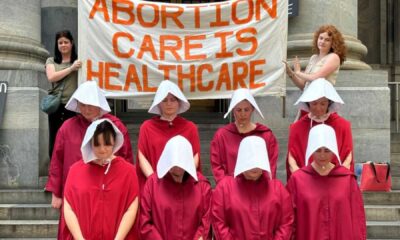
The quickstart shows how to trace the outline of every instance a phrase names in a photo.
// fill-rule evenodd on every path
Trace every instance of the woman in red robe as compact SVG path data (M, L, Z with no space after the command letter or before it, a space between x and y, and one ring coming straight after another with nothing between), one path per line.
M196 125L192 122L178 115L186 111L190 108L190 104L177 85L168 80L166 80L161 82L155 95L152 105L148 112L159 115L148 120L144 121L140 128L138 143L138 162L137 173L139 180L140 188L142 189L148 177L154 173L159 159L166 143L173 137L179 135L183 136L191 143L194 156L195 163L198 170L201 171L199 160L200 148L200 143L198 131Z
M278 160L279 148L278 143L272 131L266 126L262 124L252 122L252 116L255 109L260 116L260 117L264 118L254 98L248 89L238 89L233 93L228 111L224 117L227 117L232 110L235 120L235 121L225 126L218 129L213 138L210 149L210 160L214 177L217 183L225 176L233 176L236 162L239 145L243 138L250 136L258 136L264 139L266 143L271 170L272 178L276 178L277 160Z
M45 187L46 191L52 192L52 208L61 209L65 183L71 166L76 162L82 159L80 148L86 131L90 124L97 119L110 119L118 128L124 136L124 141L122 146L116 154L118 156L133 164L133 156L131 144L128 131L120 119L108 113L111 110L104 95L101 90L94 81L86 81L79 86L70 99L66 106L68 110L77 112L79 114L65 121L58 131L49 168L49 173L48 180Z
M210 231L210 214L211 188L207 179L201 173L196 172L191 143L185 138L179 135L170 139L166 144L157 165L157 174L154 174L148 178L141 195L140 224L140 236L142 240L207 240L211 240Z
M295 104L299 104L300 109L308 111L309 113L301 118L290 126L289 132L288 151L286 166L287 175L287 179L289 179L292 173L305 166L305 152L307 147L308 135L311 128L316 125L323 123L333 127L336 133L339 152L339 156L343 161L344 166L354 171L352 134L351 127L351 123L336 113L343 101L338 94L331 83L324 79L318 79L311 82L309 86ZM338 158L333 158L333 163L338 164ZM311 157L310 162L314 161Z
M137 231L133 228L138 210L138 182L134 166L123 159L114 155L123 144L124 139L122 134L118 129L110 120L104 119L94 121L87 130L83 141L81 149L83 161L76 162L70 169L65 186L63 207L65 220L60 223L67 226L61 226L63 239L138 239Z
M212 209L212 226L217 240L240 240L244 239L287 240L291 239L292 226L294 218L293 211L290 201L290 195L279 180L271 178L266 145L263 138L256 136L250 136L243 139L239 147L238 157L234 173L234 177L228 176L221 180L218 184L213 194Z
M312 156L314 161L294 173L289 180L287 184L287 188L291 194L293 206L295 211L295 227L294 234L295 240L319 240L323 239L342 240L366 240L366 222L362 197L353 172L342 166L333 164L331 160L335 157L340 160L337 145L335 132L333 128L325 124L321 124L312 128L309 135L306 157L307 160Z

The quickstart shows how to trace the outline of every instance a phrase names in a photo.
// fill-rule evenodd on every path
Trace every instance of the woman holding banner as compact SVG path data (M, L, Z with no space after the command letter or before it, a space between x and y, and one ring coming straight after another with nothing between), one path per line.
M54 53L56 55L47 59L45 67L48 80L52 85L52 90L57 92L62 91L61 103L57 111L48 115L49 133L49 156L51 159L57 132L65 120L75 116L75 112L69 110L65 108L65 105L68 101L77 87L77 71L82 65L81 61L77 59L75 44L72 35L67 29L56 33Z
M210 152L210 157L213 175L217 183L225 176L232 176L235 168L239 145L243 138L250 136L258 136L264 139L266 143L272 178L276 177L277 164L279 149L277 140L271 130L266 126L259 123L252 123L252 116L255 109L261 118L264 118L250 90L242 88L235 91L232 95L231 102L228 111L224 117L227 117L232 110L235 120L235 121L217 130L211 143Z
M177 135L180 135L186 138L191 144L194 157L195 165L198 171L201 171L199 158L200 150L200 142L197 128L194 123L179 116L178 114L185 112L190 108L190 104L177 85L168 80L164 80L159 85L151 106L148 111L150 113L159 115L148 120L144 121L140 128L138 143L138 160L137 167L140 189L142 189L145 183L147 178L153 174L156 168L157 164L165 145L169 139Z
M343 37L342 35L336 27L332 25L323 25L314 33L313 44L313 50L316 54L312 55L304 72L302 72L298 58L296 57L294 61L294 71L285 61L287 73L294 84L302 90L312 81L319 78L324 78L331 82L334 86L335 85L340 66L345 61L346 55L346 49Z

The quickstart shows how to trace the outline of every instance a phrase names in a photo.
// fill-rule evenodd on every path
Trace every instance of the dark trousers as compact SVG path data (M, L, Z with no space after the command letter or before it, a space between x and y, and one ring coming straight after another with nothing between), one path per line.
M76 115L76 113L72 111L65 109L65 104L61 104L57 111L55 113L51 114L48 115L49 131L49 155L50 159L51 159L55 141L58 129L60 128L64 121Z

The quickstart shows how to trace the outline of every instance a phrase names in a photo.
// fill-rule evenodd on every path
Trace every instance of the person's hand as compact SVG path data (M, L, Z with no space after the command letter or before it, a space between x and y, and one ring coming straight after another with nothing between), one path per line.
M52 197L51 204L53 208L58 209L60 209L62 204L62 198L58 198L58 197L54 195L54 194L53 192Z
M285 64L286 68L286 72L291 79L295 73L294 72L290 66L289 63L283 60L281 61Z
M70 68L72 72L73 71L77 71L80 67L81 69L82 63L80 60L75 60L73 64L72 64Z
M350 167L350 162L348 163L344 162L343 165L344 167L350 170L351 166Z
M294 60L294 71L296 74L300 72L301 72L301 68L299 60L297 56L296 56Z

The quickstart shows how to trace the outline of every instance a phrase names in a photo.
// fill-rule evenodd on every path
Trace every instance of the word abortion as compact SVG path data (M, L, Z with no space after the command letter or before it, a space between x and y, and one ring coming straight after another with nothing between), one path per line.
M244 25L254 21L259 21L262 17L264 13L268 14L270 18L275 19L277 16L277 0L271 0L269 5L266 0L241 0L235 1L231 4L227 2L223 2L208 4L196 4L192 6L181 6L169 4L160 4L145 2L138 2L136 6L134 1L128 0L112 0L111 5L107 5L107 0L96 0L89 14L89 20L99 16L106 22L112 22L113 24L128 25L138 24L142 27L147 28L160 27L164 29L172 26L183 29L187 27L198 28L202 28L201 24L207 24L210 28L223 27L231 25ZM202 19L202 10L214 8L215 15L214 19ZM184 11L191 11L193 19L187 20L182 18ZM229 16L222 11L229 11ZM244 8L247 14L242 14ZM224 5L230 8L225 10Z

